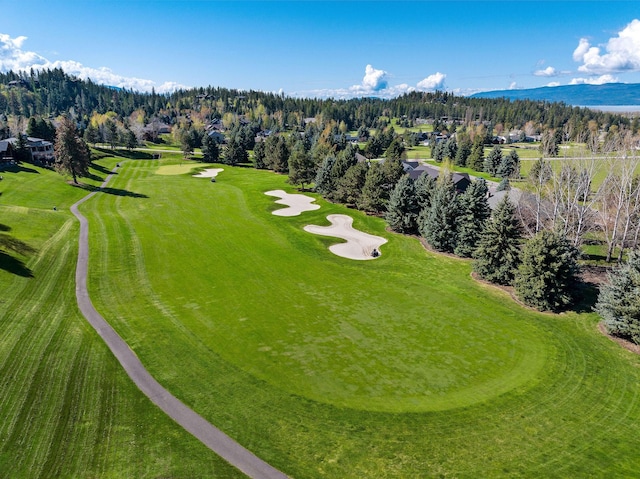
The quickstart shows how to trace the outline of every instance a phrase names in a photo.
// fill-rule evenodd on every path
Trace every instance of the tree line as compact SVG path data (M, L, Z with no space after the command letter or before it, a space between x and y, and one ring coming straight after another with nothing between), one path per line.
M139 92L96 84L90 80L81 80L57 68L26 72L12 72L0 73L0 114L5 124L9 117L54 117L65 113L76 119L82 131L89 124L92 115L113 112L120 118L128 117L138 110L150 121L155 118L171 125L177 124L187 114L201 114L204 121L223 118L227 115L242 116L259 124L262 128L303 129L307 118L318 118L326 122L332 121L354 131L361 127L376 128L382 117L402 118L405 126L413 126L418 119L433 119L439 128L444 120L449 125L490 124L504 129L521 128L528 123L532 124L540 131L565 128L569 139L575 139L589 131L591 121L601 128L622 127L636 131L640 125L624 116L542 101L468 98L445 92L413 92L388 100L373 98L336 99L296 98L274 93L211 87L180 90L165 94ZM0 131L7 126L0 123Z

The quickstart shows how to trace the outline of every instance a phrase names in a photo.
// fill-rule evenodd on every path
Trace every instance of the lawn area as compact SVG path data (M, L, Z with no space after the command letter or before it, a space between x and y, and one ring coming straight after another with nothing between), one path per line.
M275 189L291 190L283 176L247 168L225 168L214 183L179 170L168 176L163 160L125 162L111 187L134 194L98 195L81 207L91 222L90 292L94 302L164 386L243 445L294 478L525 477L618 477L639 475L640 407L638 392L640 359L596 332L597 317L591 313L538 314L518 306L507 294L472 281L469 262L426 252L415 239L388 233L382 220L317 199L322 209L288 219L270 214L278 206L263 192ZM356 228L388 239L378 260L361 262L335 257L326 248L334 241L302 231L305 224L328 225L326 214L349 213Z
M8 478L71 478L244 477L179 428L137 390L98 336L88 325L77 309L75 297L75 269L79 225L69 212L69 206L89 192L85 189L70 186L63 177L47 169L24 165L20 168L2 171L0 213L0 393L0 476ZM105 158L92 168L90 178L84 179L89 187L102 183L108 170L123 158ZM20 251L7 250L6 245L17 243Z

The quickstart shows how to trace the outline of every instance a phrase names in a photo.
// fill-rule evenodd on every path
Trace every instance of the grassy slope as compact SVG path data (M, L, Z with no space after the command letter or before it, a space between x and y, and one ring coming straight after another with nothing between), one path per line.
M176 426L135 388L97 335L85 322L76 308L74 283L78 227L68 210L71 204L86 194L85 190L71 187L57 174L43 169L27 167L33 171L2 171L0 218L5 235L23 242L35 251L2 255L0 259L0 413L0 476L9 478L81 477L241 477L241 475ZM103 180L105 168L98 168L88 183L95 185ZM100 165L111 168L117 160L106 160Z
M323 208L299 218L282 219L268 213L277 206L261 192L285 186L283 177L247 169L226 169L215 184L186 175L162 176L153 173L163 162L127 162L114 187L139 195L101 196L84 207L92 222L92 263L91 291L99 310L108 316L160 381L185 401L258 454L294 477L543 476L547 477L632 475L640 473L636 450L639 444L638 360L595 332L595 316L587 314L541 315L520 308L504 294L473 283L467 262L426 254L414 240L384 233L383 221L353 212L356 227L390 238L379 261L355 262L333 256L324 248L332 241L303 232L301 226L308 223L325 224L324 215L345 210L322 202Z

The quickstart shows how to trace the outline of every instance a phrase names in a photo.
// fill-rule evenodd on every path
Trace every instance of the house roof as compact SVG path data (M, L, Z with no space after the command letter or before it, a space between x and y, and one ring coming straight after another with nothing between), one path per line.
M423 174L427 174L436 180L440 175L440 170L436 168L429 166L425 165L421 165L408 172L410 178L415 180ZM468 186L471 182L470 176L466 173L453 172L452 179L454 184L459 191L464 191Z

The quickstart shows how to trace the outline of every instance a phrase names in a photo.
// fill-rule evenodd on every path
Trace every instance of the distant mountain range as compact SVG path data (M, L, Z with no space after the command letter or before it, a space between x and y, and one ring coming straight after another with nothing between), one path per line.
M562 102L569 105L576 106L635 106L640 110L640 84L611 83L600 85L590 85L586 84L536 88L532 89L499 90L476 93L470 98L507 98L513 100L541 100L553 102Z

